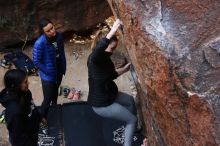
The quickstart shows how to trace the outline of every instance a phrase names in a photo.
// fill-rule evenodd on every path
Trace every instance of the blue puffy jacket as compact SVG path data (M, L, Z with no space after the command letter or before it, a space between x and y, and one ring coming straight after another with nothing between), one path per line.
M49 81L56 82L58 74L61 75L65 74L66 70L66 61L64 49L63 38L61 34L57 32L56 36L56 40L59 50L60 57L59 60L60 68L57 68L56 57L56 51L53 45L47 39L45 34L41 35L35 43L34 45L33 52L33 60L34 64L38 67L40 74L41 79L45 81Z

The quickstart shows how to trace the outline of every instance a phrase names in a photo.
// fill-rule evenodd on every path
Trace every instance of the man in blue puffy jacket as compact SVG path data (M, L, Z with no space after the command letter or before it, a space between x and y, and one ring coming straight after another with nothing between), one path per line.
M64 49L63 38L61 34L57 32L56 31L53 24L50 20L43 18L42 20L41 18L39 25L39 29L41 33L41 35L37 40L34 45L33 52L33 59L34 63L38 68L39 70L42 83L42 87L43 91L44 99L41 106L41 113L43 117L44 117L42 122L46 123L47 121L47 114L51 103L52 104L57 104L58 93L58 89L61 83L63 75L65 74L66 70L66 61Z

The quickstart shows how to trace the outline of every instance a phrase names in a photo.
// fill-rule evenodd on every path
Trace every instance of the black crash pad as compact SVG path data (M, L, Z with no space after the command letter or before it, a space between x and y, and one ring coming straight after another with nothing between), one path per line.
M47 129L40 127L39 133L38 136L38 146L60 146L63 142L63 138L62 117L61 118L62 112L62 106L60 105L56 105L51 107L48 113L48 134L46 134L42 131L47 130Z
M124 142L124 138L122 134L124 130L125 124L119 121L114 120L98 116L86 102L75 102L71 103L67 103L62 105L52 106L50 109L48 117L49 121L49 135L43 139L45 144L47 143L47 146L57 146L61 145L68 146L122 146L123 142ZM133 146L140 146L144 138L144 136L140 133L136 133L134 136ZM49 143L49 141L53 143Z

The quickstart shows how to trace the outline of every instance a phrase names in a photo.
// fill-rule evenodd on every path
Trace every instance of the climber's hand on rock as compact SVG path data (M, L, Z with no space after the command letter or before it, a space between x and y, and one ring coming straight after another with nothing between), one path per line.
M122 23L118 18L114 23L110 31L107 35L106 37L107 39L111 39L112 36L115 35L115 34L118 29L121 24L122 26Z

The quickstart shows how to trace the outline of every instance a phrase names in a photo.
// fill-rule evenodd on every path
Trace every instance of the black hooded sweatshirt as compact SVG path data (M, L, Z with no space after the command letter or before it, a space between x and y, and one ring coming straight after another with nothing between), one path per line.
M113 80L117 78L119 76L115 69L115 67L110 57L111 53L105 51L108 46L110 42L110 40L106 38L103 38L99 41L98 41L96 46L93 51L89 56L87 62L89 79L88 80L89 84L89 88L88 103L96 107L102 107L110 105L113 103L118 93L118 88L114 81Z
M6 108L5 117L7 128L9 132L9 140L12 145L13 146L37 146L38 138L39 123L40 119L40 115L36 107L33 103L32 96L31 92L29 90L26 92L19 92L19 93L11 91L7 91L6 89L3 89L0 94L0 103Z

